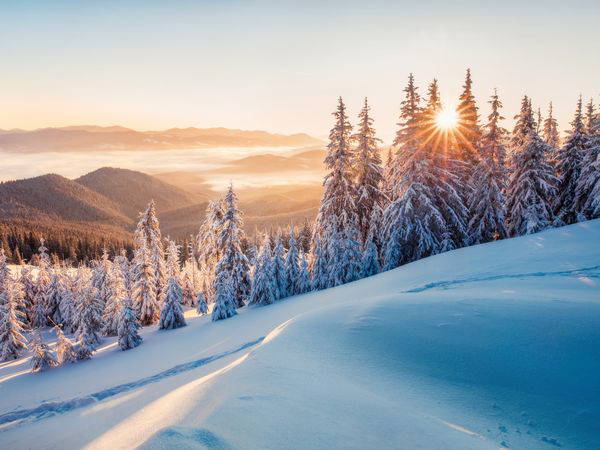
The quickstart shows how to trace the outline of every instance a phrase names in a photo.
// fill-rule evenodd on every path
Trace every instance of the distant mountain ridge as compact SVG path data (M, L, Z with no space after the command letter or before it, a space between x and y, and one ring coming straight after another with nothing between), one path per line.
M139 131L119 126L104 127L91 125L82 125L54 128L44 128L33 130L0 130L0 150L12 152L60 152L123 150L123 151L204 147L297 147L323 144L321 140L302 133L287 135L269 133L265 131L218 128L174 128L156 131Z

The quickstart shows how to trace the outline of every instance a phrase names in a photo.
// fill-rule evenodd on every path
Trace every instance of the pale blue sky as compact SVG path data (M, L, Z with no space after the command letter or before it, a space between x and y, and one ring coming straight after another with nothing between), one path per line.
M513 117L524 92L544 110L552 99L562 129L568 128L578 94L600 99L600 2L596 1L477 1L267 1L26 1L0 0L0 128L30 128L76 124L117 124L142 129L194 126L221 126L282 132L304 131L324 136L331 125L330 112L334 109L337 96L342 94L354 119L364 95L370 98L379 132L388 141L395 129L399 104L408 73L413 71L423 93L432 77L438 77L445 103L454 103L460 91L466 66L472 69L477 99L485 115L488 97L496 86L505 104L504 116Z

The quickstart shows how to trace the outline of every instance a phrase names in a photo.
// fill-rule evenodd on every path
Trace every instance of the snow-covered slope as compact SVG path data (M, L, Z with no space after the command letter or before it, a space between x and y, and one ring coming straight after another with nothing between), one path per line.
M9 448L255 448L578 448L600 448L600 271L600 220L519 238L458 250L426 259L377 276L337 288L292 298L268 307L246 310L230 320L214 323L189 311L187 328L170 331L144 330L144 343L136 349L121 353L111 339L92 360L38 374L29 374L27 359L0 365L0 448Z

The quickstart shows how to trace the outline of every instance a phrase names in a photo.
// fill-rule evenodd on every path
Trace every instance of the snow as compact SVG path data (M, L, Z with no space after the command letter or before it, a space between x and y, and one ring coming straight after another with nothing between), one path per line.
M186 312L187 327L165 331L150 326L140 331L144 341L139 347L120 352L114 338L106 339L101 350L90 360L40 373L30 374L28 358L0 364L0 448L8 448L304 448L533 448L600 448L600 295L600 219L513 239L466 248L430 257L373 277L331 289L293 297L265 307L243 308L237 316L215 323L191 310Z

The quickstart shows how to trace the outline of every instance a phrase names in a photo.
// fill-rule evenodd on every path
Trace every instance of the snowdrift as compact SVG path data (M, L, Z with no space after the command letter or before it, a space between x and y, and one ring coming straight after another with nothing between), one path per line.
M600 280L600 221L593 221L528 236L454 251L428 258L383 274L333 289L290 298L268 307L241 310L239 316L215 324L188 311L188 327L170 331L143 329L144 344L123 353L110 338L92 360L38 374L28 373L28 358L0 364L0 447L5 448L398 448L600 448Z

